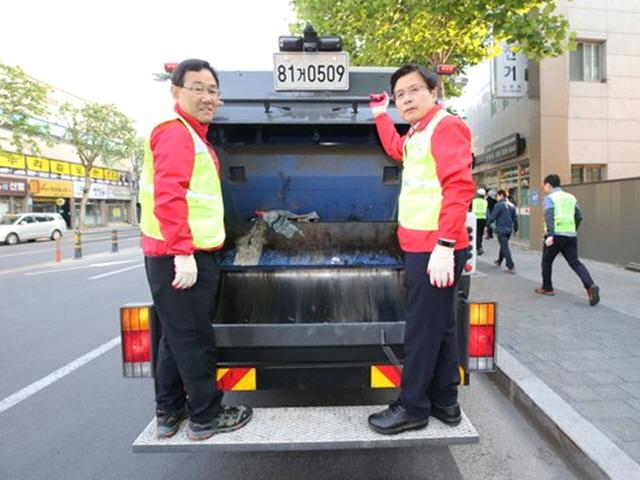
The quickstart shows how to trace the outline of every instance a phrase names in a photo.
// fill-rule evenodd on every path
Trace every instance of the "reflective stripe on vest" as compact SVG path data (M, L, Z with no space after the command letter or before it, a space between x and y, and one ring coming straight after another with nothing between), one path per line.
M177 117L186 127L194 141L194 166L186 195L186 199L188 207L188 221L194 246L199 249L210 249L220 245L225 241L224 211L220 181L215 163L205 144L182 117ZM141 174L139 190L139 199L141 207L141 230L145 235L156 239L163 240L159 222L154 213L154 191L153 182L154 176L153 155L150 145L150 138L145 143L145 154Z
M575 197L572 194L562 191L551 192L549 196L553 204L554 212L554 234L571 233L576 233L575 216L575 209L577 201Z
M486 219L486 215L488 204L487 200L480 198L474 198L472 201L472 213L475 215L476 219Z
M436 163L431 151L431 138L438 123L449 114L445 110L439 110L424 129L416 133L407 139L404 145L402 181L402 186L399 198L399 209L398 220L400 225L406 228L425 231L433 231L438 230L439 215L442 203L442 189L436 171Z

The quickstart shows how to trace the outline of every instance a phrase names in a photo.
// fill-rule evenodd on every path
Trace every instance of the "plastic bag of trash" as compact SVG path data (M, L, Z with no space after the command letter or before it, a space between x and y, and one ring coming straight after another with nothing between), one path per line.
M256 214L260 217L277 233L281 234L287 238L291 238L298 233L298 234L303 235L303 233L295 226L293 222L310 222L317 221L320 217L315 211L304 214L296 214L287 210L271 210L269 211L256 211Z

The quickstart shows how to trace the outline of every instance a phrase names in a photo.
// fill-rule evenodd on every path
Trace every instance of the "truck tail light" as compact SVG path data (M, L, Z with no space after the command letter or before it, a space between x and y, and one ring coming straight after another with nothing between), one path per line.
M470 324L469 329L469 369L475 371L494 371L496 364L496 303L471 303L469 307Z
M149 306L123 306L120 310L121 340L123 364L123 377L151 377L151 341L149 325L149 320L150 310Z

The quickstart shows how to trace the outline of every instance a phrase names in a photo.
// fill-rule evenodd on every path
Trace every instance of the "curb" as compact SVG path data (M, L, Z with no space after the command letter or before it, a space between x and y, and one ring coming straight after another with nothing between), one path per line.
M502 346L497 347L498 366L494 381L512 403L524 412L555 446L559 447L573 468L586 478L599 480L603 479L624 480L635 478L640 479L640 464L637 463L585 418L577 412L563 399L532 372L515 358Z

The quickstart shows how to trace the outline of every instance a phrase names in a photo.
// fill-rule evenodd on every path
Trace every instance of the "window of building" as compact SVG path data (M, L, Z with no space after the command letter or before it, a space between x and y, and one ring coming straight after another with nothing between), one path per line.
M570 53L570 80L575 81L598 82L604 80L604 42L598 42L578 41L576 50Z
M580 183L595 182L605 180L605 166L601 165L571 165L571 183Z

